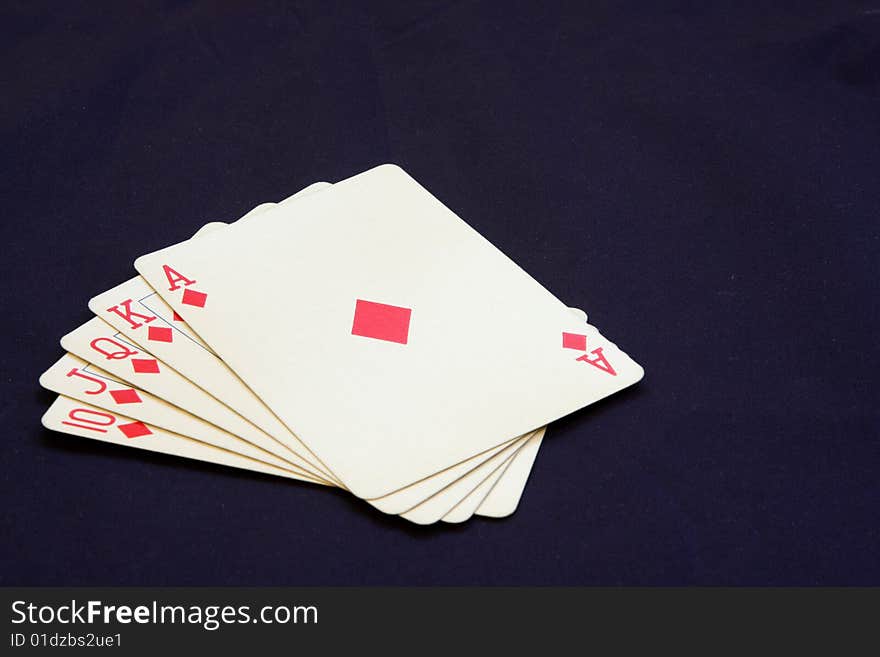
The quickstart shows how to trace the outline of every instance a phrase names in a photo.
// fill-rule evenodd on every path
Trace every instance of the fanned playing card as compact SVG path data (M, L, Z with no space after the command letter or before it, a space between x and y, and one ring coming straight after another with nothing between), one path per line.
M476 515L504 517L517 508L549 422L636 382L643 370L587 322L585 312L567 307L396 166L384 165L337 184L315 183L281 202L261 204L235 222L206 224L192 239L136 260L139 275L94 296L88 306L98 316L61 338L67 353L39 378L42 385L60 395L42 420L56 431L312 483L345 488L381 510L419 524L461 523Z
M217 232L138 259L136 269L161 296L354 494L367 500L381 498L532 431L639 380L643 369L593 328L584 328L562 303L397 167L385 165Z

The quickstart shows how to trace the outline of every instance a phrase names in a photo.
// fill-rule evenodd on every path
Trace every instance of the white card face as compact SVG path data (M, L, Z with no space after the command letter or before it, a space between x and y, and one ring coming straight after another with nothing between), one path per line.
M121 413L130 418L213 446L231 452L290 471L292 476L314 482L319 481L301 474L290 466L286 461L184 411L146 392L120 381L94 365L71 354L66 354L39 377L41 386L59 394L113 413Z
M292 477L290 472L189 438L177 435L118 414L107 411L64 396L59 396L43 416L42 422L45 427L51 430L119 445L162 453L284 477Z
M595 330L586 330L559 301L398 168L385 165L216 233L138 259L137 270L276 414L358 496L369 499L385 495L605 397L641 379L643 369Z
M115 377L127 382L211 423L248 442L281 458L301 470L302 474L308 474L306 463L286 446L282 444L196 386L167 365L139 346L128 340L107 323L96 317L64 336L60 342L66 350L87 361L95 364Z

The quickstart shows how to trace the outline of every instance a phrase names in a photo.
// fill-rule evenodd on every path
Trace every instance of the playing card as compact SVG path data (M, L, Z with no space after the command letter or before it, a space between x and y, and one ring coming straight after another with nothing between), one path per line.
M559 301L395 166L383 166L214 234L138 259L138 271L222 358L356 495L369 499L381 497L543 425L637 381L643 370L595 330L583 330Z
M297 478L288 471L221 449L194 439L175 434L119 414L109 412L64 396L59 396L43 416L42 424L50 430L120 445L162 453L284 477Z
M162 429L200 441L221 449L248 457L291 472L293 476L308 481L324 483L320 480L300 474L286 461L184 411L142 390L131 387L91 364L71 354L66 354L40 376L40 384L45 388L59 394L113 413L122 412L128 417Z

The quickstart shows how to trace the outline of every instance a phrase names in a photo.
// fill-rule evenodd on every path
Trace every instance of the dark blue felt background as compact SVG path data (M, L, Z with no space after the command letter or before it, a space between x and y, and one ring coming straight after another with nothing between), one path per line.
M335 6L324 1L265 3L5 3L0 15L3 353L0 584L880 584L877 554L880 507L877 371L880 132L880 4L837 2L361 2ZM233 219L260 202L279 199L316 180L336 181L387 160L400 164L564 301L587 310L593 322L644 365L648 375L637 388L552 425L520 508L511 519L423 529L385 516L343 494L60 436L41 429L39 417L52 398L35 381L60 354L59 336L88 318L87 298L131 276L135 256L186 238L206 220Z

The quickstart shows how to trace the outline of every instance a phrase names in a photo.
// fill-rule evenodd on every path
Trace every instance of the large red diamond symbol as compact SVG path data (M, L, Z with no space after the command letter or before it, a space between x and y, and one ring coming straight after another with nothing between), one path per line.
M581 351L586 351L586 336L581 334L576 334L564 332L562 334L562 344L563 348L574 349Z
M122 390L115 390L110 392L111 395L115 402L119 404L138 403L142 402L142 400L134 389L126 389Z
M351 334L403 344L407 344L411 313L412 309L357 299Z
M152 341L166 342L169 343L173 341L173 333L171 328L159 326L150 326L148 329L148 339Z
M191 289L186 289L183 294L181 301L184 304L199 307L204 307L207 298L207 294Z
M159 369L158 362L154 359L132 359L131 361L133 369L136 373L159 373Z
M152 434L152 431L142 422L137 421L117 426L119 430L128 438L130 439Z

